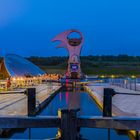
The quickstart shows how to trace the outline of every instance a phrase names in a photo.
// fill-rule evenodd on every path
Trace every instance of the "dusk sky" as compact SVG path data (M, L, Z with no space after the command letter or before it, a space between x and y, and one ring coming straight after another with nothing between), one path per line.
M0 0L0 57L8 53L13 53L18 54L22 56L56 56L67 55L66 49L56 49L55 44L51 42L51 39L58 34L66 30L71 29L77 29L84 33L85 41L82 51L82 55L116 55L121 54L136 55L140 55L140 0Z

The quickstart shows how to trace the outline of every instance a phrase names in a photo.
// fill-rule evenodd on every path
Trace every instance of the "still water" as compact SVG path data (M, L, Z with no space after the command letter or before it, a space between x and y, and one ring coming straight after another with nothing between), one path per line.
M78 115L82 115L97 116L102 115L100 111L93 100L85 91L81 91L77 89L74 90L76 91L63 90L59 92L49 104L42 112L40 115L43 116L48 115L52 115L56 116L59 108L70 108L68 109L76 108L80 108L80 110L78 113ZM107 129L101 129L85 128L81 128L80 133L82 137L83 138L89 140L107 140ZM41 129L36 128L32 128L30 131L30 135L31 139L42 139L53 138L56 136L57 132L57 128L51 128L53 129L47 128L39 128ZM25 131L21 133L17 133L13 134L12 139L28 139L29 137L29 129L26 129ZM111 130L111 140L129 140L129 138L125 135L118 135L115 130Z

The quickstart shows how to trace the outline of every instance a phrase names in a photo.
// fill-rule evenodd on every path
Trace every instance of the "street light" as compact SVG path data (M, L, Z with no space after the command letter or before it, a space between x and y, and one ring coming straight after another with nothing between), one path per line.
M136 86L136 76L134 75L132 75L131 78L134 79L134 89L136 92L137 87Z

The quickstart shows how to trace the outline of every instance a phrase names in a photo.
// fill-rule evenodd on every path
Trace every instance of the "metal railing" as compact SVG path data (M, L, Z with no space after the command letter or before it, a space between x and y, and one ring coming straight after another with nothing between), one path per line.
M104 88L103 104L103 116L108 117L112 117L112 97L117 94L122 95L128 95L132 96L130 95L134 96L135 95L140 96L140 94L134 93L125 93L121 92L123 93L119 92L116 92L114 89L110 88ZM134 118L128 117L128 119L133 119L135 124L135 125L139 125L139 122L138 123L137 118L139 121L140 118L140 117ZM138 130L137 128L136 133L136 137L135 135L136 139L137 140L139 140L140 139L139 135L139 131L140 129ZM133 130L133 127L134 123L131 127L130 125L131 129L129 130ZM125 120L124 116L123 119Z
M128 89L138 91L140 91L140 86L138 82L138 79L136 78L126 78L128 79L124 78L126 79L118 78L112 78L114 79L110 79L110 84L113 85Z
M58 130L58 134L56 138L56 139L67 140L77 140L79 137L79 128L88 128L86 127L93 128L103 128L110 129L129 130L135 130L137 133L140 129L140 118L120 117L114 117L90 116L83 116L77 117L77 110L70 110L64 109L59 111L60 116L49 116L29 117L0 117L0 128L9 128L7 129L17 128L57 128L55 127L59 128ZM137 135L136 140L139 140L138 136Z

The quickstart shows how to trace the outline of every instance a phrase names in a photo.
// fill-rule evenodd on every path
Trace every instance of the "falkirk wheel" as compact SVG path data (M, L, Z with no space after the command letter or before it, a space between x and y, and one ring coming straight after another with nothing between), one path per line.
M69 55L68 66L66 74L67 79L68 78L75 79L79 79L84 77L84 76L81 70L80 61L80 55L82 47L84 40L83 34L79 31L74 29L70 30L68 30L63 32L59 34L51 40L54 42L55 41L60 41L60 44L56 47L59 48L63 48L67 49ZM78 37L74 37L71 35L76 34L78 35Z

